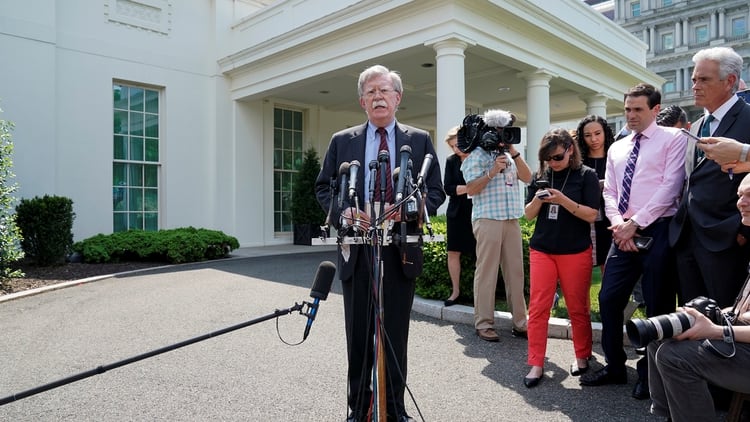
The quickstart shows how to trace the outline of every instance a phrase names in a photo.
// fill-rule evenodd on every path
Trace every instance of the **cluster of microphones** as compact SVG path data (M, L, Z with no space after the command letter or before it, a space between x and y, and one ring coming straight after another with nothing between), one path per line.
M402 210L402 221L413 221L417 219L421 210L420 205L423 201L422 194L426 194L425 178L434 158L432 154L425 154L420 171L415 181L413 177L413 163L411 157L412 151L410 145L402 145L399 154L400 165L394 169L391 176L394 189L393 213ZM359 197L357 193L357 185L361 164L357 159L350 162L345 162L340 165L338 175L338 183L332 183L331 187L338 187L338 196L337 201L339 210L343 209L346 201L352 207L360 210ZM386 150L381 150L378 154L377 160L371 160L368 166L369 174L369 184L367 188L369 193L370 203L380 202L381 206L387 202L385 197L388 183L388 168L391 154ZM384 219L390 215L383 213L381 208L380 218ZM380 186L380 197L376 197L378 182ZM347 226L347 222L343 222L342 226Z

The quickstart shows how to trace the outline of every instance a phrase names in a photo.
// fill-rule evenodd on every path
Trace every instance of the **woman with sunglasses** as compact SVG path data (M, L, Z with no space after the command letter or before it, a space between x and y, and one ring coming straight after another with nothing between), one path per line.
M530 240L530 295L528 325L528 364L532 367L523 382L528 389L537 386L542 378L547 342L548 322L559 279L571 323L576 360L571 366L571 374L577 376L588 370L588 361L592 352L592 331L590 319L590 301L589 294L592 270L590 224L596 220L600 201L599 180L595 170L582 164L581 156L577 145L567 130L554 129L544 135L538 154L540 165L529 186L525 209L525 217L530 220L536 218L535 230Z

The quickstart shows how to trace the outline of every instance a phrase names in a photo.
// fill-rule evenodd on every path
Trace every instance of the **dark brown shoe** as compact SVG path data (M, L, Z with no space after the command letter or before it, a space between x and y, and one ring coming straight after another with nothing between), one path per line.
M498 335L493 328L486 328L484 329L477 329L476 331L478 336L482 339L489 342L497 342L499 341L499 337Z

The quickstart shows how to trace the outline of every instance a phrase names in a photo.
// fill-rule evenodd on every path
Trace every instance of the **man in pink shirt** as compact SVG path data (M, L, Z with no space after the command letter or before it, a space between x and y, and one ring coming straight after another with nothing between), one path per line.
M661 93L650 84L639 84L625 93L625 114L630 135L615 143L609 148L603 194L606 214L612 224L613 242L606 261L599 298L602 323L602 347L608 364L598 371L584 375L579 383L589 386L627 383L626 366L627 356L623 348L623 313L635 284L641 278L648 317L674 312L675 307L676 279L668 237L669 222L677 209L685 173L684 166L686 138L678 129L656 125L655 119L660 110ZM639 379L632 392L633 398L644 399L649 397L646 362L644 357L638 364Z

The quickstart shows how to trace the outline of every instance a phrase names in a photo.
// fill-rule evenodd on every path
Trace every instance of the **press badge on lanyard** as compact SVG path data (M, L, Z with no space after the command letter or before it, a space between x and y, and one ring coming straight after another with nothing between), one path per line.
M549 204L548 213L548 219L551 220L557 220L558 218L559 208L559 204Z

